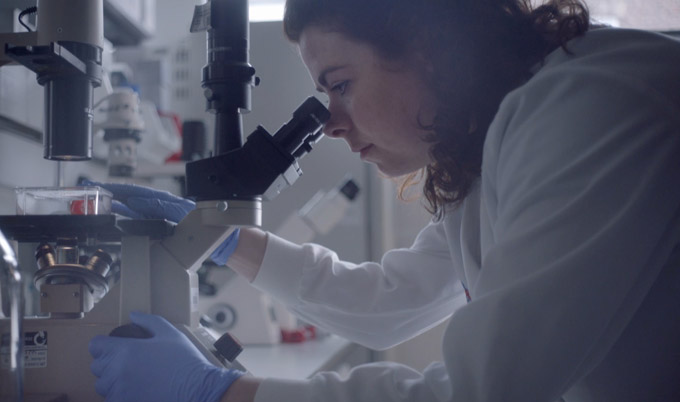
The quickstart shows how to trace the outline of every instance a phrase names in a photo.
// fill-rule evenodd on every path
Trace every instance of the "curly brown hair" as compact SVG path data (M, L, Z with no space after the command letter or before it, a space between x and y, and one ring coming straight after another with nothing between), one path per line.
M565 48L569 40L586 32L590 26L587 6L581 0L549 0L535 7L527 0L287 0L284 18L284 32L289 39L297 44L304 29L311 25L324 27L370 45L383 57L389 60L411 60L416 54L430 66L419 70L436 97L437 109L433 123L423 127L431 133L424 140L432 142L431 153L434 162L421 171L407 176L402 183L401 191L423 179L423 192L428 204L427 209L440 219L446 205L457 205L465 198L480 175L483 145L487 130L503 98L512 90L526 82L531 76L531 68L559 46Z

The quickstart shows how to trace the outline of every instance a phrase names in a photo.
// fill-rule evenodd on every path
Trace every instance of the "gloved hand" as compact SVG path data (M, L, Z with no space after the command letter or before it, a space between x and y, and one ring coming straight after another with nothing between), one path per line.
M151 188L129 184L107 183L102 183L83 180L80 185L99 186L113 193L112 212L135 219L164 219L176 223L182 220L195 206L194 202L164 191L156 190ZM216 248L211 255L211 259L218 265L224 265L237 247L240 230L236 229L225 241Z
M105 397L107 402L134 402L138 401L151 402L218 402L232 383L245 373L239 371L220 368L210 363L187 337L161 316L132 312L130 316L132 322L145 328L154 335L150 338L126 338L97 335L90 341L89 350L94 359L91 365L91 371L98 379L95 384L96 392Z

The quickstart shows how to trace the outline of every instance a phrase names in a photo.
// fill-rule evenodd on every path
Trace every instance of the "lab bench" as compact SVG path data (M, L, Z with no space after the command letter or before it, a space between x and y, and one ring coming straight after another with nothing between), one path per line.
M328 335L320 338L308 340L300 343L285 343L274 345L251 345L245 346L243 351L238 358L239 362L257 377L273 377L285 379L305 379L320 371L334 371L342 373L346 373L353 367L360 364L371 362L373 358L371 350L340 337L333 335Z

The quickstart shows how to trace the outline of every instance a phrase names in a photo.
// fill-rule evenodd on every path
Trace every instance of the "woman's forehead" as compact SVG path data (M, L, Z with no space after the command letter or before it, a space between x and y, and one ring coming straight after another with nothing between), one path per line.
M307 65L320 63L324 64L336 62L347 62L357 58L365 59L377 57L371 46L353 40L341 32L328 30L320 28L310 28L305 29L300 37L299 50L304 61Z
M357 45L357 43L352 41L348 36L341 32L336 30L332 30L316 26L310 26L301 33L299 45L301 49L303 49L311 54L323 53L325 51L329 53L337 53L333 48Z

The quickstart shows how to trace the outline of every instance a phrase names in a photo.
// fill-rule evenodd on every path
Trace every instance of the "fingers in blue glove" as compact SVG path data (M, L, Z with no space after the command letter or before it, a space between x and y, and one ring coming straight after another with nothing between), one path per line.
M167 201L171 201L182 198L166 191L158 190L152 188L133 184L115 183L105 183L86 180L82 180L80 184L91 186L99 186L111 192L115 198L124 202L130 197L148 198L155 199L159 199Z
M93 374L98 377L102 376L108 367L111 359L105 357L100 354L96 356L92 351L92 343L95 339L94 337L90 344L90 352L94 359L90 365L90 369Z
M89 344L89 351L94 359L90 365L90 370L98 379L95 384L95 389L98 394L103 395L107 395L110 391L117 377L111 374L115 372L116 360L120 358L119 353L125 353L127 347L126 343L134 342L137 339L125 338L119 338L99 335L93 338Z
M219 245L211 255L211 260L219 265L225 265L230 257L234 252L237 246L240 233L240 229L237 228L224 242Z
M130 315L131 321L154 334L152 338L142 339L101 336L95 337L90 343L90 352L95 359L91 366L92 371L98 378L95 387L97 392L111 402L124 402L140 400L147 402L175 402L192 400L199 401L217 401L234 381L245 373L234 370L229 370L212 365L192 343L189 339L165 319L158 316L135 312Z
M128 206L117 200L113 200L111 207L112 212L120 215L128 217L134 219L145 219L146 217L140 213L137 212L128 207Z
M113 193L112 212L135 219L165 219L177 223L183 219L189 212L195 208L195 202L175 195L168 192L131 184L109 183L103 183L86 180L82 180L79 184L94 186L99 186Z
M131 322L140 326L149 331L155 337L161 338L180 335L183 336L179 330L164 318L158 315L142 313L141 312L134 311L130 313L130 318Z
M97 335L90 341L88 351L96 359L106 360L110 357L115 354L120 347L131 342L148 342L151 338L131 338ZM162 333L175 332L181 334L175 327L162 317L156 315L146 314L139 312L131 312L130 317L131 321L147 330L153 335L152 338L158 334Z
M92 356L97 359L102 358L106 359L116 350L119 345L120 341L125 341L131 338L119 338L101 335L97 335L91 340L89 344L89 351Z
M112 376L101 376L96 380L95 385L95 391L100 395L104 396L110 394L116 379Z
M195 205L192 201L178 197L173 200L152 199L136 197L130 197L127 201L127 206L140 215L148 219L165 219L177 223L183 219L187 214L195 208Z

